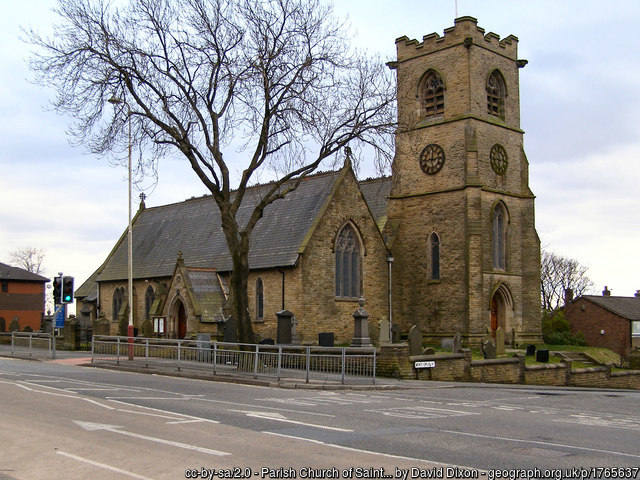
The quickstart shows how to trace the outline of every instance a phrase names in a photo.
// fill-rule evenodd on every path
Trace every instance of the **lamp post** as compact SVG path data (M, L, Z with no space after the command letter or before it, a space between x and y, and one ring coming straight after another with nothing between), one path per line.
M132 246L132 151L131 120L131 111L127 103L119 98L113 97L108 100L111 104L117 105L124 103L127 107L128 131L128 236L128 303L129 309L127 333L129 346L128 353L129 360L133 360L134 356L133 341L134 328L133 321L133 310L134 306L133 299L133 283L132 279L133 275Z

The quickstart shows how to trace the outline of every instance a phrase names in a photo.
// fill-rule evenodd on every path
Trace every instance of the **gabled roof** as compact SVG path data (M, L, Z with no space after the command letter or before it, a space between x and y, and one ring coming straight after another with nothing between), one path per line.
M50 279L40 275L33 273L21 268L15 267L2 263L0 263L0 279L3 280L19 281L40 282L44 283L50 281Z
M619 316L631 321L640 321L640 297L601 296L584 295L578 298L583 298L612 312Z
M232 264L222 230L219 211L211 195L173 204L140 210L133 221L133 278L170 277L173 273L178 252L182 252L185 264L192 268L215 268L219 273L232 270ZM298 259L298 249L333 189L334 184L340 176L341 171L316 174L306 178L296 190L266 208L263 217L256 226L251 237L249 263L250 269L261 269L294 266ZM100 270L96 280L101 281L121 280L127 277L127 244L125 232ZM236 217L241 225L247 221L254 207L270 185L250 187Z
M369 179L359 182L359 187L377 223L382 219L386 218L387 213L388 199L392 185L392 181L391 177L381 177L383 178Z

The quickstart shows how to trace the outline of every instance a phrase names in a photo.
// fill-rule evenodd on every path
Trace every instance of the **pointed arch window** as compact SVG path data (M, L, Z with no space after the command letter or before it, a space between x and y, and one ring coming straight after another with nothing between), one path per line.
M255 284L255 290L256 312L256 320L264 320L264 288L262 278L258 277Z
M114 291L112 301L112 321L118 321L118 316L123 304L124 298L124 287L117 287Z
M153 287L149 285L145 293L145 318L149 318L149 315L151 311L153 304L155 300L155 295Z
M506 270L506 247L507 227L508 221L506 208L503 203L499 203L494 207L492 222L492 237L493 265L494 269Z
M440 240L437 234L434 231L429 238L430 262L430 280L440 280Z
M498 70L494 70L489 76L487 84L487 103L488 113L504 120L505 116L504 107L506 95L506 88L503 76Z
M427 72L422 83L421 93L422 97L422 102L425 116L428 117L438 115L444 113L444 83L440 75L435 70L431 70Z
M361 295L361 249L358 234L351 224L347 224L342 228L337 237L335 247L335 296L343 298L359 298Z

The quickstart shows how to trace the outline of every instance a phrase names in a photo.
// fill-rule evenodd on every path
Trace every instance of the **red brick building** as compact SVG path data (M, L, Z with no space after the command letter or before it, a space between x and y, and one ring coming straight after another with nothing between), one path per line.
M12 320L17 317L19 324L19 329L23 330L27 325L35 331L40 330L42 316L45 306L45 284L51 280L23 269L0 263L0 331L8 331Z
M602 296L585 295L569 301L565 305L565 315L568 321L572 333L582 332L584 336L588 346L602 347L610 349L623 357L629 357L634 345L634 331L636 335L636 343L640 338L640 292L633 297L627 297L611 296L606 286Z

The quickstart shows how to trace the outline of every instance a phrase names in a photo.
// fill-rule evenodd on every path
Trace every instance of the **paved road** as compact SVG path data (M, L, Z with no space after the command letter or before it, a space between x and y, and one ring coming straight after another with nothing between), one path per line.
M319 477L328 478L335 472L355 467L363 468L360 478L376 478L377 468L394 477L397 469L409 469L407 478L437 474L476 472L457 468L482 469L478 477L492 480L496 469L556 469L640 466L640 392L492 386L469 384L410 382L397 385L415 387L392 390L327 391L280 389L130 373L66 365L59 363L0 359L0 423L9 434L0 450L0 478L86 478L185 478L186 469L241 467L251 469L251 478L261 478L261 467L275 469L265 472L265 478L303 476L306 468L327 470ZM622 472L638 479L636 469ZM603 470L601 478L612 473ZM52 471L65 474L51 476Z

